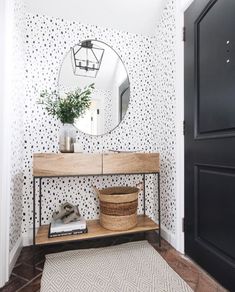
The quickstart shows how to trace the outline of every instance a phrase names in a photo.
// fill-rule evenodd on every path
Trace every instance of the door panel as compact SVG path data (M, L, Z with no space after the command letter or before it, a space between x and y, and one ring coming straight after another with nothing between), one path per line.
M206 244L210 245L210 248L217 249L217 252L228 256L235 261L235 239L234 235L231 231L235 230L235 216L234 212L235 208L235 170L233 169L214 166L196 166L196 172L195 185L197 186L195 192L195 197L197 201L196 211L198 220L196 228L197 228L197 237ZM226 214L222 211L220 210L226 210ZM224 186L226 186L226 191L224 190Z
M199 129L199 133L206 133L216 131L229 131L235 129L235 117L234 113L235 107L232 106L234 97L234 88L233 83L235 79L235 60L233 51L235 40L234 27L230 27L233 22L234 24L234 4L230 1L216 1L210 8L202 13L196 23L196 38L197 54L198 94L199 113L198 117Z
M228 289L235 292L235 0L230 0L195 0L185 14L186 37L185 46L185 250L187 255L197 262Z

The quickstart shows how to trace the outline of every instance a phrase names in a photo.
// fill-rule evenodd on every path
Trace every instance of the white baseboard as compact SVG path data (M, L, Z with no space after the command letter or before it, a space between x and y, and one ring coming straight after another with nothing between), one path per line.
M161 234L162 238L163 238L176 249L177 247L176 237L175 234L174 234L168 230L165 226L161 226Z
M9 256L9 275L10 275L13 269L20 254L21 250L23 246L23 244L22 237L20 237L17 241L13 248L12 249Z

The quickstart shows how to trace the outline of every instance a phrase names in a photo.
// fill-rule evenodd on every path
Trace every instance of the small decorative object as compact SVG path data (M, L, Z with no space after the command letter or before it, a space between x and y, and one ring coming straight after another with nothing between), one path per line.
M74 211L64 217L63 216L63 221L66 225L67 224L71 222L77 221L81 216L79 211L78 206L74 206L73 210Z
M55 237L69 235L73 235L87 232L86 220L81 216L78 207L66 202L60 206L60 211L57 211L53 213L53 217L52 221L50 225L49 231L48 238Z
M60 132L59 144L59 148L60 152L67 153L74 152L74 146L76 133L76 129L73 125L75 120L76 119L84 115L86 111L90 107L91 103L91 94L94 87L94 83L86 87L85 87L83 91L79 88L74 91L67 92L64 97L60 97L56 90L50 93L46 90L40 94L40 99L38 103L45 105L45 108L49 114L59 119L63 125Z
M60 206L60 211L57 211L53 213L53 218L54 220L61 219L64 223L68 223L80 218L80 213L78 209L78 206L75 206L67 202Z
M100 224L105 228L109 230L120 231L127 230L131 229L137 225L137 217L138 197L139 189L135 187L113 187L100 190L94 188L98 194L100 202L100 211L101 209L100 218Z

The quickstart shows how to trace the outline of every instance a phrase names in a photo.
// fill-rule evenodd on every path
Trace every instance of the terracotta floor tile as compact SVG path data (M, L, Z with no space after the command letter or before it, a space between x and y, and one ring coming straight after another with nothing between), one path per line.
M176 268L178 274L186 281L192 283L197 284L199 277L199 272L195 265L194 264L187 261L181 257L179 256L177 260L178 264Z
M179 260L177 254L178 253L174 250L168 250L163 257L167 262L174 270L177 269Z
M40 274L41 274L41 271L33 266L23 263L22 264L14 268L12 272L13 275L18 276L24 279L29 281L31 280Z
M196 292L217 292L218 288L218 284L211 278L205 274L201 273L199 275L198 284L196 290Z
M190 284L196 288L197 286L199 277L198 273L196 273L192 271L189 269L182 269L178 267L178 268L175 269L175 270L180 277L185 281L188 283L192 283Z
M166 241L162 240L161 243L161 247L159 247L159 242L158 237L154 236L155 235L149 234L151 235L146 237L148 238L146 238L151 245L164 257L168 251L172 249L172 248Z
M1 292L16 292L17 288L18 289L27 283L28 282L22 279L17 277L18 276L11 275L10 279L6 285L4 287L0 289Z
M218 284L217 292L229 292L229 291L219 285Z
M32 258L33 257L35 252L38 253L42 250L41 249L40 247L36 247L35 249L31 246L27 246L29 247L24 247L21 251L20 255L17 261L17 264L24 262Z
M45 262L45 260L43 260L43 261L37 264L36 267L39 269L43 270Z
M195 283L184 281L186 282L187 282L187 283L191 288L193 291L196 291L197 283Z
M43 275L40 275L31 281L25 286L18 290L16 291L19 292L35 292L40 291L41 280L41 276Z
M215 291L218 292L228 292L228 290L224 288L212 277L197 264L184 255L182 258L183 259L185 264L186 264L185 269L190 267L198 271L199 278L198 276L198 281L200 280L201 283L199 283L197 289L201 289L200 285L204 286L206 282L208 286L208 289L216 289ZM182 264L182 260L179 260L179 265L181 265Z
M45 256L46 252L44 251L38 251L40 252L36 252L33 256L32 254L32 257L26 259L24 262L25 263L29 265L35 266L39 263L42 262L45 258Z

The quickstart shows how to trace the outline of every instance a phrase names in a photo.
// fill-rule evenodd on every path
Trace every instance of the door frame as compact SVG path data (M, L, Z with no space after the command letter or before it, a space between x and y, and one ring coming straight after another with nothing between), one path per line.
M9 237L10 215L10 167L11 163L10 159L11 155L11 147L10 143L11 133L10 120L11 116L9 98L10 100L10 89L11 67L12 38L12 36L13 4L13 0L0 0L0 73L0 81L1 79L0 93L2 97L0 100L0 136L5 143L0 143L0 257L1 261L0 270L0 288L9 280Z
M184 13L194 0L182 0L180 1L176 1L176 42L176 76L175 80L176 98L176 227L175 244L175 248L182 253L184 253L184 234L183 230L184 210L185 193L184 190L184 162L184 136L183 132L184 112L184 43L183 39L184 19Z

